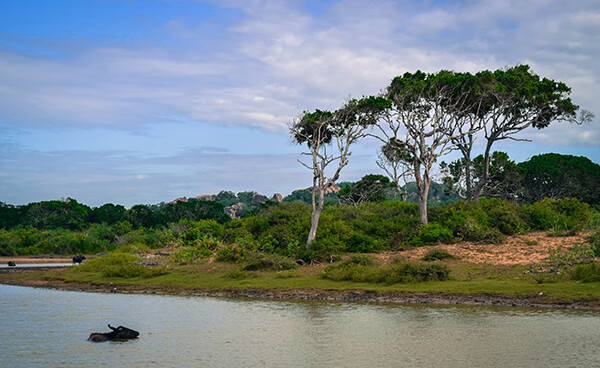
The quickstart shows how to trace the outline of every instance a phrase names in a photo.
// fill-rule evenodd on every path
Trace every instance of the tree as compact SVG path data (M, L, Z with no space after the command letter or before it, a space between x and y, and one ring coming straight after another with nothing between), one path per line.
M508 154L501 152L494 152L491 156L489 168L489 176L487 182L482 189L482 196L506 199L517 199L521 190L521 181L523 177L523 171L515 162L510 160ZM446 193L454 192L464 199L468 199L469 188L465 187L469 179L473 185L477 185L483 176L484 170L484 155L479 155L473 159L468 167L464 157L450 163L442 162L440 166L441 171L444 176L442 180L445 187Z
M211 219L223 224L231 219L224 211L224 206L220 203L212 201L206 201L194 198L192 198L187 201L180 201L168 204L163 207L156 216L156 220L157 224L166 225L170 222L178 222L183 219L194 221Z
M483 128L486 144L483 156L483 172L476 185L472 186L472 190L468 195L469 199L478 200L490 178L490 169L491 149L494 143L501 140L509 139L517 141L528 141L514 136L529 127L543 129L554 121L584 122L593 119L593 114L588 111L583 111L578 121L576 113L579 107L573 104L569 97L571 89L564 83L545 78L541 79L538 75L532 73L527 65L519 65L505 70L483 71L476 74L476 94L480 97L481 105L474 114ZM471 146L462 145L463 149L468 147L468 151L463 151L463 157L468 160ZM465 166L466 174L469 169Z
M47 229L62 228L72 230L79 230L86 226L88 222L88 218L91 208L86 205L78 203L75 199L69 198L56 200L45 201L29 204L23 207L24 215L23 225L35 227L39 229Z
M224 206L229 206L240 202L237 197L233 192L229 191L220 191L216 196L216 202L220 203Z
M405 152L412 165L411 174L415 180L419 199L420 219L422 224L427 224L427 198L432 179L432 168L437 159L456 148L455 141L458 137L475 132L456 129L463 124L474 103L468 85L471 80L464 75L448 71L441 71L435 74L428 74L418 71L414 73L406 73L393 79L385 92L385 96L392 101L391 107L384 116L383 122L378 125L381 135L377 137L386 145L400 152ZM399 136L403 131L405 135L403 139Z
M136 228L144 227L148 228L153 227L157 224L157 218L156 214L149 206L141 204L133 206L125 212L124 216L126 221L130 223Z
M306 112L298 119L293 122L290 127L290 134L296 143L301 144L307 143L308 151L301 154L312 158L308 164L298 159L299 163L313 172L311 225L307 241L307 250L316 236L320 215L323 209L326 191L333 186L339 178L342 169L348 164L348 160L351 154L350 147L365 135L365 130L376 122L381 111L389 106L389 101L380 97L367 97L359 100L353 99L349 101L341 108L334 112L318 110L311 112ZM337 162L337 166L329 177L326 176L326 169L332 164Z
M411 168L413 160L411 155L404 145L399 142L392 141L392 145L388 141L378 152L378 158L376 161L377 166L384 170L395 185L397 193L402 201L407 200L408 193L406 190L406 185L411 173Z
M394 184L390 183L389 178L383 175L377 175L369 174L371 175L366 175L360 180L352 185L340 190L339 195L340 199L340 203L345 204L357 205L368 202L382 202L386 200L386 195L390 187L394 187Z
M96 223L106 223L111 225L124 220L124 215L126 210L124 206L120 205L115 205L111 203L107 203L101 206L93 208L90 215L90 221Z
M522 182L524 190L521 197L524 202L533 203L546 198L577 198L584 202L594 205L600 204L600 166L585 157L579 156L563 155L554 153L533 156L530 160L521 163L517 165L524 170L525 174Z

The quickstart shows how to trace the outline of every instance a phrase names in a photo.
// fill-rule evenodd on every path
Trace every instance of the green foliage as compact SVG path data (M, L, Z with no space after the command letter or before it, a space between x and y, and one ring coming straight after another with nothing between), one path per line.
M359 262L355 263L350 260L338 265L332 265L327 267L322 274L322 278L338 281L343 281L345 280L357 282L378 283L394 284L395 283L409 283L429 281L441 281L449 279L450 271L447 266L440 264L425 264L400 261L395 261L388 265L378 266L371 264L364 265Z
M593 234L589 237L588 241L593 251L595 256L600 256L600 229Z
M577 199L570 198L558 199L552 199L546 198L542 201L529 205L523 205L523 211L531 228L539 230L547 230L551 231L557 236L574 234L584 229L592 218L593 213L588 204L582 202Z
M297 268L298 266L295 260L291 258L275 254L259 253L253 252L249 253L244 261L245 265L244 265L243 269L248 271L263 270L288 270Z
M300 202L308 204L312 204L312 192L308 189L303 189L301 190L297 190L293 192L289 195L284 198L282 202ZM324 200L326 204L339 203L339 198L338 193L331 193L325 194L325 198ZM316 196L317 200L319 197L317 194Z
M443 249L432 249L426 253L422 259L424 261L436 261L446 259L455 259L456 257L450 254L447 250Z
M388 177L381 175L377 175L369 174L371 175L366 175L360 180L352 185L340 190L339 195L341 203L355 205L368 202L382 202L386 200L386 194L389 189L396 187L392 182L391 184Z
M94 223L106 223L111 225L124 220L125 218L124 216L126 211L125 207L121 205L115 205L111 203L108 203L98 207L93 208L90 215L90 221Z
M555 249L549 249L549 261L552 266L559 270L563 269L567 266L571 266L579 264L591 263L595 261L595 256L594 251L590 245L576 245L570 248L564 249L560 246Z
M182 246L176 251L172 254L171 258L174 262L181 263L191 263L199 259L204 258L210 257L213 253L210 249L203 247Z
M546 197L553 198L577 198L584 202L594 205L600 204L600 166L587 158L553 153L533 156L530 160L519 164L526 174L523 180L524 192L521 200L527 203L532 203L540 201Z
M573 280L581 281L585 283L590 282L600 282L600 268L597 263L588 264L578 265L572 270L570 275Z
M231 263L238 263L244 260L247 253L246 249L235 244L228 244L218 249L215 253L216 261Z
M71 198L57 200L33 203L27 204L23 210L23 219L22 224L34 227L40 229L52 229L61 228L73 230L81 230L89 221L88 217L91 210L88 206L79 203L75 200Z
M123 245L116 249L115 253L125 253L137 255L149 253L152 249L145 244L139 243L131 243L129 244Z
M139 265L140 258L134 255L125 253L112 253L100 257L88 260L80 266L75 269L76 272L100 272L104 277L125 278L134 278L138 277L147 278L155 277L167 273L166 267L154 266L150 267Z
M440 242L450 242L453 238L453 231L437 223L432 223L422 226L421 229L411 242L412 246L418 246L429 245L434 244Z

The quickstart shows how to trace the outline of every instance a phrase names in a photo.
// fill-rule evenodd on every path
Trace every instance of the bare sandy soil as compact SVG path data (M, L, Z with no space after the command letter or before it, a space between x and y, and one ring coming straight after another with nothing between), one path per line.
M412 260L417 260L423 257L429 251L437 248L446 250L451 254L469 262L480 264L507 265L517 265L540 264L545 262L549 255L549 249L555 249L560 246L564 248L585 244L587 238L587 234L580 234L573 236L558 237L550 236L544 232L535 232L532 233L508 237L503 244L498 245L490 244L478 244L470 242L462 242L454 244L444 244L414 248L401 252L393 252L378 254L377 257L385 263L395 256L400 255L405 258Z

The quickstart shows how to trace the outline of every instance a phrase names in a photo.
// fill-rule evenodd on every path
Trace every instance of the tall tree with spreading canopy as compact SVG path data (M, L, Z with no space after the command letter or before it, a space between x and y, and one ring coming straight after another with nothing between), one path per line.
M578 119L577 114L578 106L573 104L569 97L571 90L565 83L543 78L531 72L528 65L519 65L507 69L493 71L481 71L475 75L476 81L473 87L473 94L481 103L477 109L471 112L473 120L483 128L486 143L483 158L483 171L476 184L472 185L472 180L468 177L470 170L469 162L472 145L459 144L465 160L465 172L467 176L467 199L478 200L490 178L490 163L493 143L507 139L518 141L528 141L527 139L516 137L518 133L530 127L541 129L548 127L553 121L565 121L581 123L592 120L595 114L583 109Z
M290 134L295 142L299 144L306 144L309 151L301 153L311 159L308 163L298 160L300 164L312 171L313 175L311 225L307 240L307 248L315 240L320 216L323 209L326 194L339 178L342 169L348 164L348 160L351 154L350 147L365 135L366 129L376 123L380 113L391 105L387 99L380 97L366 97L359 100L351 99L342 107L334 112L319 110L312 112L306 112L290 125ZM326 177L326 168L337 162L337 166L330 175Z
M400 152L412 164L411 171L417 187L421 224L427 224L427 201L432 178L432 168L437 159L455 149L459 144L454 141L461 136L474 133L474 129L457 129L464 126L466 120L475 103L470 92L469 85L472 81L467 75L444 70L434 74L427 74L419 71L394 78L385 92L385 97L392 102L391 108L386 111L381 122L377 125L381 134L375 136L384 142L384 149Z

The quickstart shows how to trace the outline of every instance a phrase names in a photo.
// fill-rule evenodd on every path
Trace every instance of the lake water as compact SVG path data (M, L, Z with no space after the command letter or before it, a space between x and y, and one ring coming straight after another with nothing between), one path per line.
M8 264L0 264L0 268L37 268L58 267L68 267L76 265L78 265L70 262L68 263L51 263L47 262L49 263L17 263L16 266L8 266Z
M600 367L600 314L596 312L504 308L388 305L324 302L291 302L146 295L102 294L49 290L0 285L0 367L341 367ZM123 325L141 332L139 339L126 342L92 343L85 341L91 332L109 332L108 323L114 326Z

